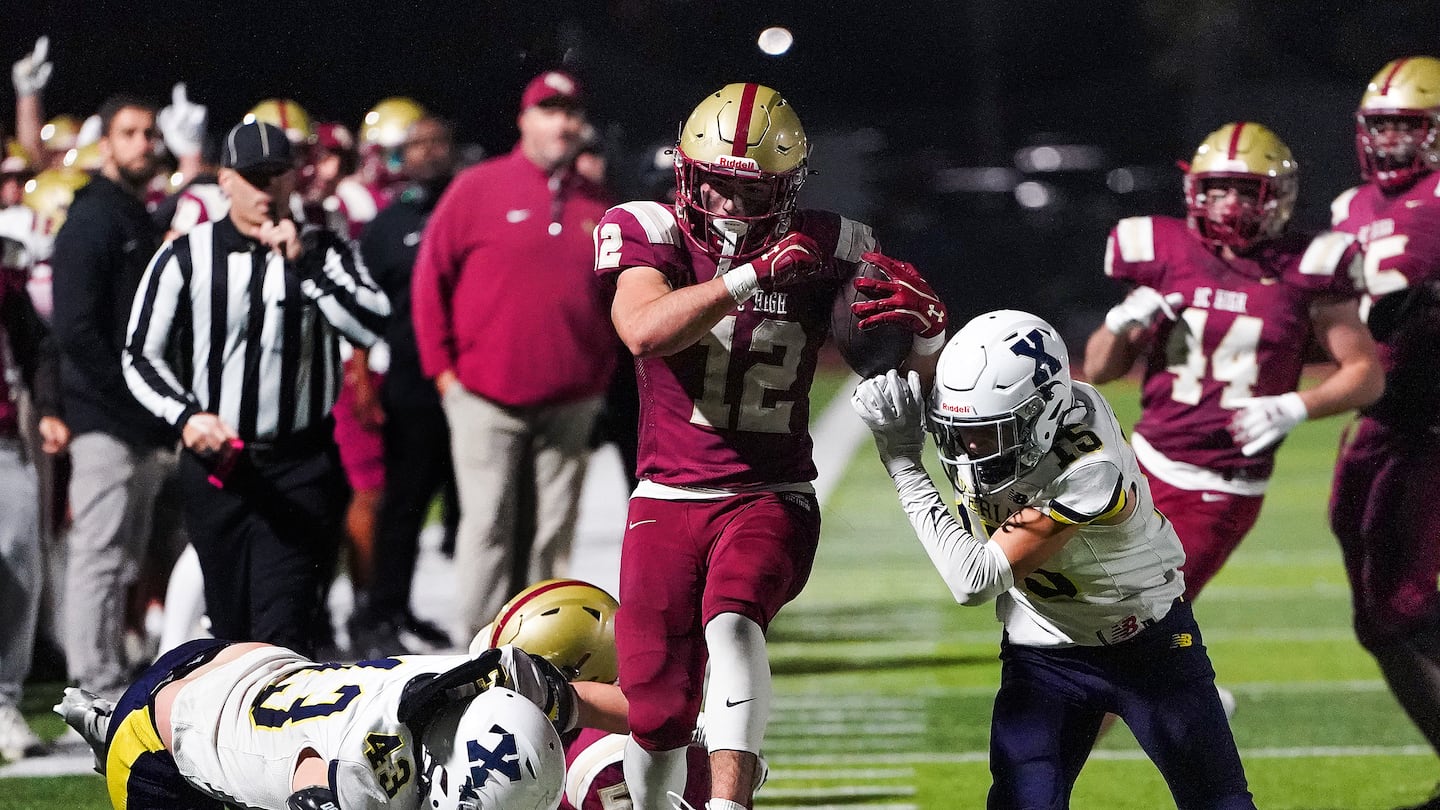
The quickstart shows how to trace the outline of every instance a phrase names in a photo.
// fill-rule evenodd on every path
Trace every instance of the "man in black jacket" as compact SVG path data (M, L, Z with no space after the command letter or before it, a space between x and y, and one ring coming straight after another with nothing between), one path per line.
M61 397L64 414L74 436L71 445L73 468L69 496L74 521L67 538L68 557L64 601L65 650L70 679L89 691L112 698L123 692L129 677L122 644L127 589L139 573L155 500L162 480L174 464L175 439L170 429L138 404L123 380L120 355L132 301L145 268L161 240L142 202L144 189L157 170L155 154L160 138L151 104L130 96L114 96L101 106L102 134L99 145L104 161L101 171L77 193L57 237L53 257L54 312L53 325L61 356Z
M412 125L403 146L404 173L411 181L393 204L382 210L366 229L359 246L366 266L391 301L392 314L384 337L390 348L390 365L380 393L385 420L383 428L386 479L374 551L375 570L384 574L374 578L369 593L359 600L350 624L352 649L360 656L389 654L402 647L416 653L449 645L443 630L414 616L409 608L418 547L418 536L435 493L443 488L451 505L455 500L448 427L437 391L421 370L410 306L411 274L425 224L456 169L450 126L442 120L426 116Z

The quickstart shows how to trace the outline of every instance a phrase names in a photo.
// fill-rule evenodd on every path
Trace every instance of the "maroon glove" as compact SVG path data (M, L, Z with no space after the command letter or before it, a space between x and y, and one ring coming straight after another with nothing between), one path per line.
M785 286L805 278L821 267L821 249L811 237L793 230L750 262L756 273L758 284L766 290Z
M850 309L859 320L858 327L865 330L889 323L901 326L922 338L930 339L943 334L948 323L948 315L944 304L912 264L885 256L876 252L866 252L861 258L878 266L889 276L889 281L856 276L853 282L857 290L877 300L855 302Z

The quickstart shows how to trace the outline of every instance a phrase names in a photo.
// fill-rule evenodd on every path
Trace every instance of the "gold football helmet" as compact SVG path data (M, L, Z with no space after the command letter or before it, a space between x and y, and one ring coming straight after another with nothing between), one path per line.
M1292 215L1298 193L1298 167L1288 146L1271 130L1258 123L1241 121L1226 124L1206 137L1192 158L1183 180L1190 227L1202 240L1241 252L1259 242L1279 236ZM1235 189L1241 199L1228 207L1212 199L1213 194Z
M676 181L676 214L690 238L712 256L745 260L758 254L786 233L796 206L796 195L805 181L810 145L794 108L775 89L752 83L729 84L702 101L681 126L674 158ZM736 210L722 214L712 212L705 200L706 188L731 200Z
M402 145L408 135L410 127L427 115L426 109L412 99L398 96L383 99L365 114L360 131L360 142L362 146L377 145L385 149L393 149Z
M282 98L264 99L255 105L242 119L242 124L258 121L271 124L283 130L293 145L309 145L315 142L316 132L307 112L295 101Z
M583 581L571 579L551 579L536 583L523 590L503 606L493 622L478 633L468 649L472 655L489 648L512 644L555 665L571 680L611 683L618 677L617 654L614 637L614 619L619 603L606 591Z
M1356 146L1363 179L1377 183L1383 189L1402 189L1440 164L1440 151L1437 147L1437 139L1440 135L1440 59L1422 56L1397 59L1384 66L1369 82L1356 113Z
M36 235L53 239L65 220L75 192L88 183L92 177L87 173L75 168L66 167L43 171L26 182L22 203L34 212L35 218L33 229Z
M62 153L76 147L81 127L81 121L73 116L61 114L54 117L44 124L40 130L41 141L48 151Z

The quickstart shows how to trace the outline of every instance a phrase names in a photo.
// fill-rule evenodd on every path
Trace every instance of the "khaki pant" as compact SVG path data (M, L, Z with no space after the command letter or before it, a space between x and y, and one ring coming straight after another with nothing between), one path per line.
M459 383L450 385L443 403L451 431L451 446L461 510L454 562L458 585L457 643L465 643L494 618L500 607L517 591L536 580L565 575L574 534L583 479L590 452L589 439L603 400L598 396L577 402L545 407L514 409L501 407L464 389ZM521 479L527 460L533 473L535 535L522 581L512 582Z
M151 530L156 499L164 478L175 470L176 454L172 449L137 449L104 432L89 432L73 438L70 447L73 469L69 490L73 521L66 539L67 561L64 611L66 632L64 640L69 678L81 687L112 700L117 700L130 681L123 647L127 589L137 578Z

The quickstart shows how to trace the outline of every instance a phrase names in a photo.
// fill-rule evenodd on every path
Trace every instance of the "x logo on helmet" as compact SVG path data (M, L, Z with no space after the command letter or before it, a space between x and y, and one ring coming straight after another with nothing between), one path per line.
M513 782L518 782L521 778L521 770L515 735L496 725L491 728L491 733L500 734L501 738L497 746L492 750L485 747L477 740L470 740L467 744L467 753L472 764L470 771L470 779L476 789L484 786L492 772L497 772Z
M1032 329L1028 335L1010 346L1014 355L1032 358L1036 364L1032 379L1033 384L1037 386L1042 384L1054 374L1061 371L1061 364L1059 359L1046 351L1042 333L1037 329Z

